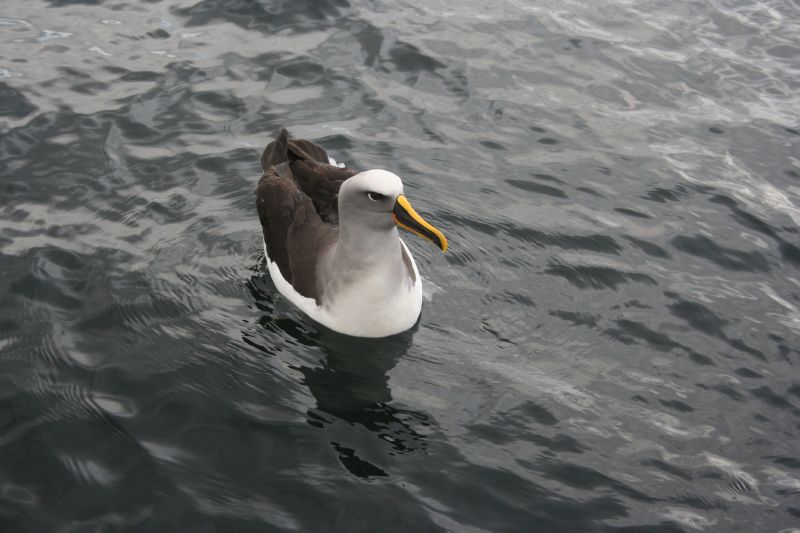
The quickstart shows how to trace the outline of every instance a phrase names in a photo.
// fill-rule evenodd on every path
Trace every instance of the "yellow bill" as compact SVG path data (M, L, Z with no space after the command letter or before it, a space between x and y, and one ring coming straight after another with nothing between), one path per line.
M396 224L401 227L417 235L430 241L439 246L442 252L446 252L448 247L448 243L443 233L423 219L412 207L404 195L399 195L396 200L393 211L393 217Z

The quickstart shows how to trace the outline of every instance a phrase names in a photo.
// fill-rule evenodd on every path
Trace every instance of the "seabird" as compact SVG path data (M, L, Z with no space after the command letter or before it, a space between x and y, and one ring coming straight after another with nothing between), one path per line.
M383 337L399 333L412 327L420 316L422 301L421 278L411 253L398 234L398 226L433 242L444 252L448 246L445 236L415 212L405 196L401 179L394 173L379 169L357 172L339 165L322 148L307 140L292 139L284 128L275 140L266 147L261 158L263 173L256 190L257 208L262 228L269 273L280 293L314 320L337 332L360 337Z

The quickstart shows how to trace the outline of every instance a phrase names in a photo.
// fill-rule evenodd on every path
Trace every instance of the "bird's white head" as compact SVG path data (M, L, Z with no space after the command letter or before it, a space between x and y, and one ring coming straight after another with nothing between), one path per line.
M379 169L373 169L355 175L345 181L342 185L339 192L339 211L342 224L350 223L349 218L353 218L358 223L377 229L391 230L395 225L392 214L396 199L404 193L401 179L394 173Z
M338 200L341 232L346 233L348 228L365 227L376 232L390 232L399 226L433 242L445 252L447 248L447 240L441 232L423 219L411 206L405 196L401 179L394 173L379 169L373 169L355 175L344 181L340 189Z

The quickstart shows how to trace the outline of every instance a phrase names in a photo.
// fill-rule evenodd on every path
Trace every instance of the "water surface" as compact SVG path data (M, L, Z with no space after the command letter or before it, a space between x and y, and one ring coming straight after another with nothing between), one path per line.
M639 2L430 2L174 0L148 2L33 0L0 5L0 521L3 531L788 531L800 524L800 47L800 5L787 1ZM282 126L318 143L352 168L386 168L403 176L411 203L447 234L452 249L445 255L413 235L406 238L425 279L428 298L418 328L378 342L348 338L320 328L280 297L267 275L254 203L260 152Z

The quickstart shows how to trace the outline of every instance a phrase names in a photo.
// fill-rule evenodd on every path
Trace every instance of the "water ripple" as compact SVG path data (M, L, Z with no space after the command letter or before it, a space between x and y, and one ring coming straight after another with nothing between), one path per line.
M722 0L700 5L608 3L600 10L577 1L532 3L307 1L173 0L143 4L33 0L0 18L0 417L1 520L20 531L87 529L342 530L440 531L601 530L689 531L790 530L800 517L796 420L800 413L796 339L800 328L800 249L798 7L787 2ZM278 295L266 272L253 198L260 149L285 124L354 168L387 168L401 175L413 204L447 234L452 247L444 257L410 234L406 239L428 284L423 315L416 328L396 338L361 342L319 328Z

